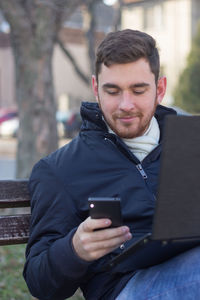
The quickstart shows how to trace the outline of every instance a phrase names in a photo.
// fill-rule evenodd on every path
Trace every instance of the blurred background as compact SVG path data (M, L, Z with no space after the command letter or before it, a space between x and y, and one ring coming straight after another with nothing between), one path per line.
M77 134L81 123L79 111L81 101L94 101L91 89L91 76L94 72L95 49L103 38L108 32L128 28L141 30L150 34L156 39L160 53L161 63L161 75L167 76L168 83L167 92L163 104L174 107L181 113L200 114L200 0L194 0L42 0L0 0L0 179L27 178L30 174L33 165L41 158L68 142ZM18 293L0 295L0 299L31 299L24 285ZM10 255L10 251L18 255L16 249L1 247L0 252L3 256ZM0 290L5 291L4 279L6 275L0 271ZM10 291L15 289L16 283L15 284ZM14 259L17 266L19 261Z
M84 0L28 1L1 0L0 5L0 178L7 178L16 177L23 178L28 177L34 163L42 157L55 150L75 136L80 128L81 121L79 111L81 101L94 101L91 89L91 76L94 72L95 49L104 36L110 31L128 28L142 30L152 35L156 40L160 51L161 63L161 75L166 75L168 82L167 93L164 100L164 105L175 106L181 113L181 109L191 113L200 113L200 29L199 25L200 15L200 0Z

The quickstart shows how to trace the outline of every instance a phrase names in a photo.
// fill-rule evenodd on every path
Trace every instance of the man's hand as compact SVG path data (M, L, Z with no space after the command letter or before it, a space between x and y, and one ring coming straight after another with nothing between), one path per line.
M84 260L88 261L92 261L98 259L107 254L113 250L118 247L123 243L131 238L132 236L127 226L123 226L115 228L106 228L111 225L111 221L108 219L92 219L89 216L85 221L80 224L77 230L72 239L73 246L78 256ZM93 231L96 229L101 229L103 230Z

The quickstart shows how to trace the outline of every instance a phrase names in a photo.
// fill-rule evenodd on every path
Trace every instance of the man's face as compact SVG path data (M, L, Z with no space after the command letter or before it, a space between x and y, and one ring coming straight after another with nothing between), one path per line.
M108 67L104 65L101 66L101 71L98 77L98 84L95 77L93 77L93 87L94 93L107 123L116 134L122 138L132 138L140 136L144 134L148 127L156 109L156 106L161 102L166 90L166 78L164 77L160 78L156 87L154 74L151 72L149 64L143 57L135 62L123 64L115 64Z

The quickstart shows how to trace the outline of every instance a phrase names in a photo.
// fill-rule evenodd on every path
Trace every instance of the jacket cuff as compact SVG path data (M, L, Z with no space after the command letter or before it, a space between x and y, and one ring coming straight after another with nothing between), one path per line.
M63 274L60 276L65 276L71 279L77 279L83 276L86 272L89 265L93 263L94 262L89 262L82 259L77 255L73 247L72 243L72 239L74 234L77 229L78 228L75 228L66 236L54 242L54 243L51 248L50 252L50 256L55 259L52 260L56 265L56 268L60 274Z

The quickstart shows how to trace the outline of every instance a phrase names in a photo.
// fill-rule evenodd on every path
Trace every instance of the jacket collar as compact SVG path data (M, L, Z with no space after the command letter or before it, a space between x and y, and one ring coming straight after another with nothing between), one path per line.
M80 111L83 122L81 128L82 132L84 130L99 130L103 131L108 132L107 127L102 117L103 117L102 113L99 107L98 103L90 102L82 102L82 103Z

